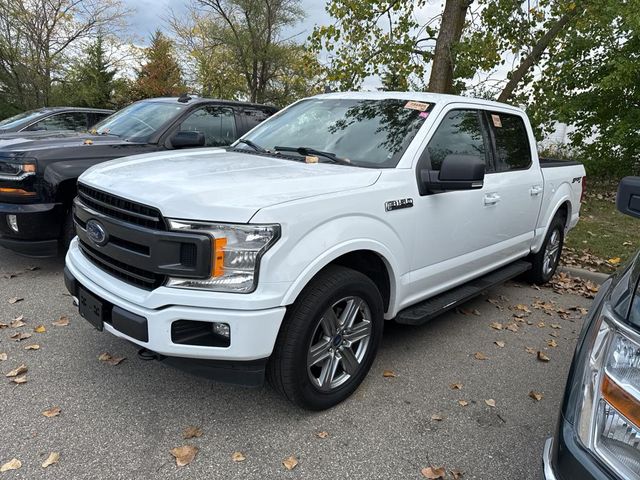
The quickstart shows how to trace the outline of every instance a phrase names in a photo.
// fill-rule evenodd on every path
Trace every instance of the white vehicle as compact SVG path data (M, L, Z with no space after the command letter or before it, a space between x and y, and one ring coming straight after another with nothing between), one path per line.
M143 347L142 356L185 366L211 378L259 386L266 375L274 387L294 403L313 410L331 407L351 395L368 372L380 343L384 320L417 325L512 277L523 274L538 284L549 280L557 267L565 233L578 222L585 172L581 164L539 160L531 127L524 111L504 104L447 95L385 92L328 94L301 100L262 123L229 148L148 154L101 163L81 175L75 207L76 236L66 257L66 286L79 301L81 314L95 326Z

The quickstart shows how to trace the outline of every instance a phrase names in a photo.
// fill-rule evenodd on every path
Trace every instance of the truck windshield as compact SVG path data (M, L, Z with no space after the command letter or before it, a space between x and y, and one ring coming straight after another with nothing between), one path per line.
M395 99L370 100L356 99L318 99L301 101L257 127L244 138L270 151L277 150L273 147L284 145L294 147L300 146L325 152L329 152L340 158L347 159L354 165L366 167L389 168L395 167L414 136L427 117L434 104ZM236 148L250 149L250 145L238 144Z
M110 134L118 136L126 140L145 142L165 123L180 113L186 107L172 103L146 101L142 101L133 104L119 111L97 124L92 131L102 135Z
M32 120L36 119L42 115L48 112L47 110L39 109L24 112L11 117L0 121L0 129L7 129L19 127L28 125Z

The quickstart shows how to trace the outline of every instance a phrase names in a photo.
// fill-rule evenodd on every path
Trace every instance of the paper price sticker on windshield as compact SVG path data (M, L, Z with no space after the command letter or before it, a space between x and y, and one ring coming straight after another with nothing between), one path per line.
M499 115L493 114L491 116L493 124L496 128L501 128L502 126L501 120Z
M425 111L429 108L429 104L427 103L420 102L414 101L409 101L404 107L404 108L416 110L423 112Z

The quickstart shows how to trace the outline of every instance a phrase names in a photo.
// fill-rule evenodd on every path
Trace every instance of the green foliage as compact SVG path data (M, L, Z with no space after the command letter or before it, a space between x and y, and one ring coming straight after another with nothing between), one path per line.
M75 106L102 108L109 108L113 107L112 97L114 89L114 77L117 69L111 68L104 46L104 38L100 35L85 50L85 56L75 59L64 83L63 82L54 94L55 103L64 103Z
M155 97L177 96L185 92L186 88L182 80L180 67L175 56L174 46L172 41L168 38L158 29L152 36L150 46L145 49L145 61L138 72L136 81L133 86L134 98L139 99Z
M571 146L586 166L590 175L618 177L629 174L640 174L639 154L640 146L640 24L640 0L600 0L585 3L585 11L572 29L568 30L558 45L551 49L549 57L541 76L533 85L530 110L535 121L548 131L556 120L572 125L575 129L570 135Z

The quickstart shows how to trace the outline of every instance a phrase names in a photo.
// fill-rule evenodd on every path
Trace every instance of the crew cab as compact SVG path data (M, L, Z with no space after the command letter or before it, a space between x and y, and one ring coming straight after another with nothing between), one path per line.
M135 154L208 146L208 147L228 145L276 111L275 107L237 102L199 98L184 95L179 98L159 98L136 102L98 123L91 132L25 132L0 135L0 245L24 255L39 257L55 256L59 251L65 251L74 233L71 212L72 202L77 193L76 184L78 176L91 166L112 159Z
M557 267L565 233L578 222L585 172L581 164L550 161L540 164L530 123L523 110L504 104L462 97L422 93L353 93L324 94L296 102L260 125L226 149L206 149L135 156L95 166L81 176L73 214L77 233L66 256L65 280L68 290L78 299L80 314L96 327L142 347L141 355L193 370L214 379L259 386L266 375L275 388L293 402L307 409L326 409L350 396L368 372L380 343L385 319L416 326L499 283L522 274L538 284L549 280Z
M48 107L24 112L0 121L0 134L20 132L53 131L69 130L72 131L86 131L113 113L114 110L77 107Z
M601 285L582 330L570 369L555 435L546 442L543 455L544 480L640 480L640 252ZM618 211L640 219L640 177L625 177L620 183L616 200Z

